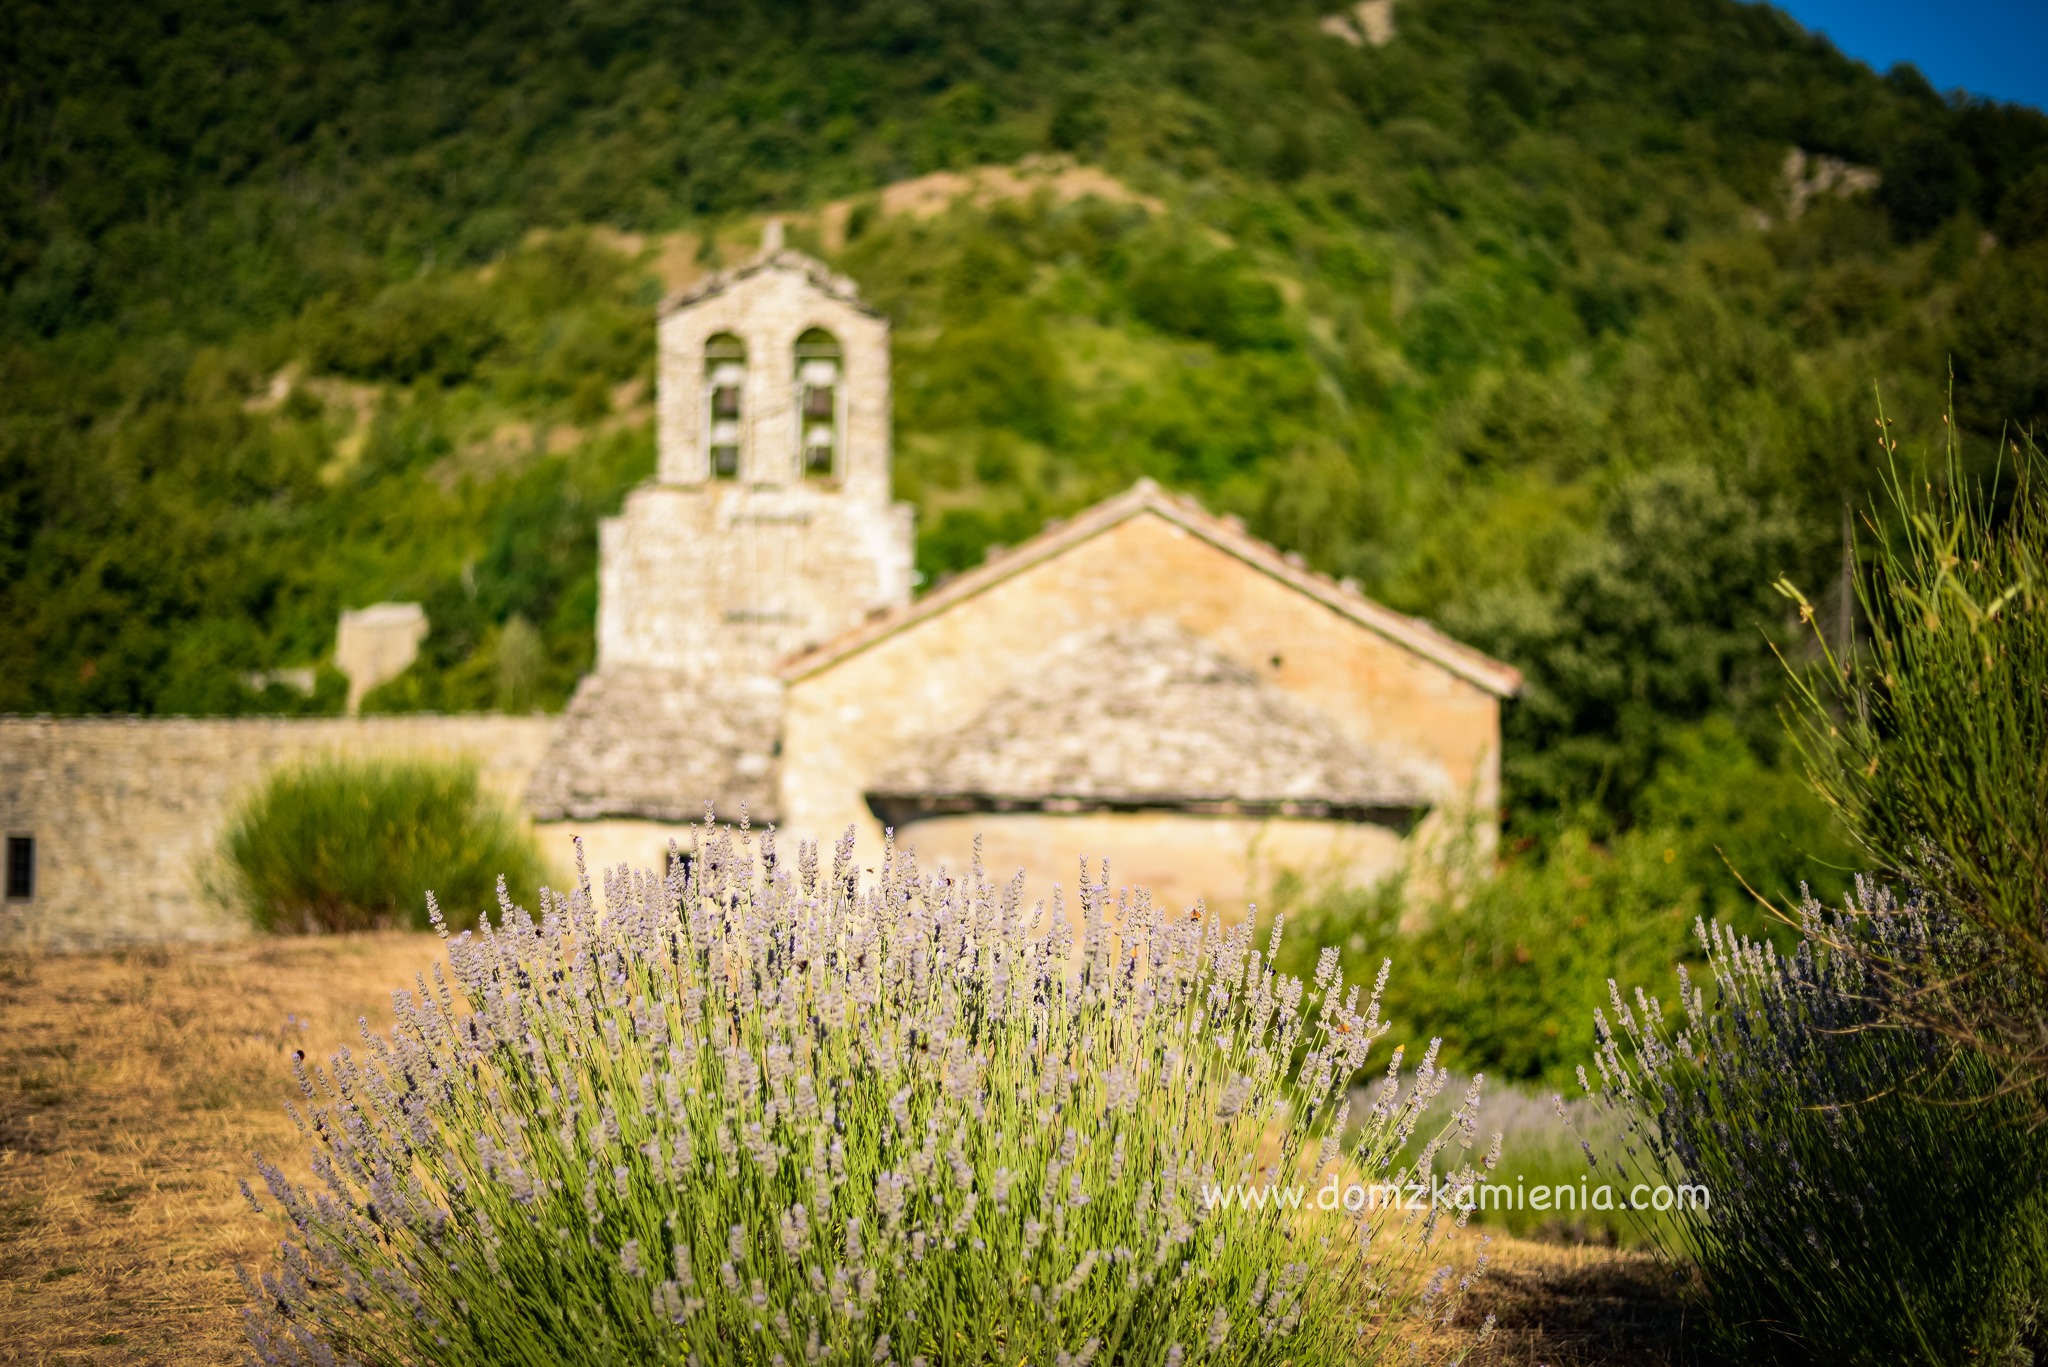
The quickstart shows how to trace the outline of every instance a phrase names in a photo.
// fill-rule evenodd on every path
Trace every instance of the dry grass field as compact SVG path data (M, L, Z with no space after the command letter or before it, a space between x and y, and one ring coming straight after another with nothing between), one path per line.
M0 960L0 1363L127 1362L217 1364L241 1361L236 1265L265 1259L274 1234L236 1191L253 1149L294 1160L299 1142L281 1108L294 1092L287 1065L295 1048L319 1059L355 1038L359 1017L378 1030L389 1024L390 992L429 967L441 950L430 935L385 934L71 956L12 956ZM1483 1300L1503 1324L1489 1360L1501 1363L1604 1364L1680 1362L1683 1322L1667 1276L1642 1254L1495 1240Z
M389 992L429 965L440 950L432 936L395 934L321 939L281 939L220 948L0 959L0 1362L93 1362L232 1363L241 1358L235 1265L263 1259L272 1235L235 1188L253 1150L295 1154L298 1139L281 1107L293 1095L289 1056L298 1047L319 1058L353 1038L359 1016L381 1029L389 1022Z

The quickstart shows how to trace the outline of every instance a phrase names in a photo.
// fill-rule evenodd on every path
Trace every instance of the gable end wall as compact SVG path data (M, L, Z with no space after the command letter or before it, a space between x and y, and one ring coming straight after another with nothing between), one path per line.
M1317 707L1335 724L1368 745L1396 751L1417 764L1440 795L1439 825L1451 810L1490 813L1499 801L1499 701L1491 694L1155 514L1141 512L1082 543L791 683L786 717L783 805L786 829L805 838L831 840L852 823L865 841L879 839L880 828L863 801L868 781L898 750L961 728L1065 635L1155 615L1169 616L1275 686Z

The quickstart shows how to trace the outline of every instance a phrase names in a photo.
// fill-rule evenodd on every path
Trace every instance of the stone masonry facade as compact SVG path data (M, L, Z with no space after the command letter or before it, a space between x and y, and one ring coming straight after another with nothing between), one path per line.
M708 799L766 821L779 816L781 660L908 603L912 586L911 508L892 502L888 323L860 302L852 284L801 253L784 250L772 235L760 256L669 301L658 324L658 472L601 526L597 669L580 684L530 794L530 809L541 821L677 821Z
M890 389L888 323L859 302L852 285L794 251L773 251L736 272L712 278L670 303L658 327L658 472L601 531L598 667L635 666L702 674L735 670L766 676L789 654L817 645L874 613L908 602L911 590L911 508L890 502ZM802 338L820 334L837 344L839 375L827 399L835 444L829 470L803 469L798 348ZM738 343L735 432L737 469L722 479L712 469L713 397L707 343L716 338Z
M1060 658L1062 642L1117 624L1165 617L1261 678L1262 685L1297 700L1422 784L1428 811L1413 830L1305 814L1234 812L1227 802L1133 811L1042 802L919 821L898 833L926 860L964 866L976 833L1005 877L1021 863L1038 879L1070 878L1079 857L1110 855L1119 874L1184 903L1198 896L1236 905L1263 895L1278 869L1356 885L1398 870L1413 849L1471 818L1486 841L1499 792L1500 701L1520 684L1515 672L1300 565L1187 500L1143 484L938 589L910 609L870 624L824 650L787 662L781 818L790 831L830 838L851 824L869 849L882 839L882 822L865 796L878 773L972 723L999 695ZM1089 667L1113 672L1119 660L1103 657ZM1162 725L1163 718L1135 717L1133 726Z

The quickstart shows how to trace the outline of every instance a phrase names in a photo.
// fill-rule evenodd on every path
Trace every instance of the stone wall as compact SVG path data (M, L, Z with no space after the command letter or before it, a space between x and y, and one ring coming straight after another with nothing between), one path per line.
M36 838L37 884L33 900L0 903L0 946L78 948L127 943L222 939L246 933L239 919L203 894L202 867L235 805L280 765L323 756L466 756L478 761L487 787L518 803L556 723L553 718L478 715L311 719L181 719L0 717L0 829Z
M630 494L620 515L601 525L598 669L645 668L699 676L767 674L781 658L831 638L869 615L909 601L912 560L909 506L851 502L846 493L812 486L746 487L728 483L702 486L646 485Z
M594 888L603 889L605 874L622 865L636 872L664 873L669 847L672 842L684 851L690 851L697 836L689 823L610 818L537 822L534 829L560 888L574 887L575 840L582 840L585 865Z
M918 820L896 832L898 845L915 851L920 871L934 872L940 864L958 872L970 866L975 838L980 837L985 875L999 886L1023 869L1032 899L1048 897L1055 881L1066 889L1071 906L1081 858L1089 861L1091 877L1100 877L1100 860L1109 859L1111 887L1145 887L1156 903L1178 911L1200 900L1228 920L1244 914L1247 905L1269 895L1282 871L1298 873L1314 886L1366 887L1402 869L1408 850L1400 834L1382 826L1338 820L1212 816L1165 811L1119 812L982 812ZM876 862L879 844L862 846L863 867Z
M420 603L384 602L356 610L344 610L339 618L334 655L335 667L349 678L346 710L351 716L358 713L365 696L374 688L402 674L417 658L420 644L429 633L429 622Z
M1315 887L1366 887L1404 869L1410 850L1400 833L1382 826L1341 820L1216 816L1167 811L1100 812L987 812L919 819L896 831L898 847L914 851L921 871L967 870L979 837L986 876L1000 886L1022 869L1030 899L1050 898L1053 883L1063 885L1072 904L1080 860L1087 859L1094 877L1106 857L1115 887L1143 887L1161 905L1180 910L1199 900L1227 919L1236 920L1250 904L1269 896L1283 871L1299 875ZM623 864L637 872L663 872L671 842L688 852L700 832L684 823L608 819L537 823L536 830L561 888L573 885L574 839L580 837L592 885L602 889L605 875ZM880 864L881 835L864 832L857 853L861 867L872 870ZM777 834L784 855L794 856L793 836Z

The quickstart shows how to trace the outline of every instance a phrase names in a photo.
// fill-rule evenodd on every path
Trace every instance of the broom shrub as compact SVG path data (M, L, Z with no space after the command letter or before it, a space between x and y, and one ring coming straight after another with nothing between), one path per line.
M2038 451L2014 441L2015 475L2002 488L1967 479L1952 438L1941 483L1891 470L1888 504L1867 518L1874 545L1855 582L1868 642L1857 646L1841 621L1832 646L1810 601L1786 579L1778 587L1815 627L1816 665L1794 674L1794 733L1815 789L1879 872L1830 912L1809 894L1796 907L1797 942L1788 952L1719 924L1697 927L1713 985L1694 986L1681 966L1675 1016L1638 989L1632 1006L1610 980L1612 1018L1597 1012L1599 1099L1625 1126L1624 1142L1604 1146L1606 1163L1711 1190L1710 1205L1676 1212L1665 1230L1667 1248L1697 1265L1713 1334L1735 1361L1835 1363L2031 1362L2047 1345L2038 1319L2048 1293L2048 1146L2043 1139L2044 1013L2043 850L2048 831L2041 794L2048 754L2048 642L2041 594L2048 527ZM1912 890L1902 903L1882 880Z
M226 872L222 892L259 930L340 932L390 927L428 928L424 891L436 888L452 907L472 909L487 903L499 874L523 894L539 885L542 867L537 845L512 812L481 790L474 764L431 760L320 761L278 771L234 815L221 842L220 865Z

